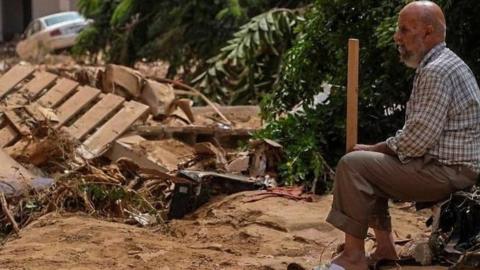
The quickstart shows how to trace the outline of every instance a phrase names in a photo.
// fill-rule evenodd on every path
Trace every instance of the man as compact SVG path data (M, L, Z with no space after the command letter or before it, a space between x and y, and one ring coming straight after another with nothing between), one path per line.
M345 233L345 247L343 253L334 259L329 269L366 270L368 265L364 247L364 239L369 227L373 228L377 242L377 250L371 255L371 259L397 259L388 210L388 199L392 198L408 201L437 201L447 198L452 192L472 186L480 170L480 92L473 74L466 64L445 45L446 22L441 8L431 1L416 1L405 6L399 14L398 27L394 37L402 62L407 66L416 69L412 92L406 108L406 119L403 128L385 141L374 145L356 145L353 150L341 159L337 167L332 208L327 221Z

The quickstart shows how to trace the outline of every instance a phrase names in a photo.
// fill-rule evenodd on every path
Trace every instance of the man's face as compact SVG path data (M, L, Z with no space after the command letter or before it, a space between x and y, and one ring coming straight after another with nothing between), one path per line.
M423 24L416 18L410 14L400 13L397 30L394 36L394 40L398 48L400 54L400 58L403 63L407 66L412 68L416 68L419 64L427 52L426 52L424 40L425 34L425 28Z

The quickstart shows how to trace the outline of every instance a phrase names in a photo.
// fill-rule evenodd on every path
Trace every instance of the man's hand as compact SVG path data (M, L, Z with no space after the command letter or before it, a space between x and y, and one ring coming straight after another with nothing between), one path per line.
M375 145L360 144L356 144L352 149L352 151L374 151L375 153L374 149Z
M377 152L386 154L394 156L396 156L396 153L387 146L386 142L381 142L374 145L358 144L355 145L352 149L352 151L366 151Z

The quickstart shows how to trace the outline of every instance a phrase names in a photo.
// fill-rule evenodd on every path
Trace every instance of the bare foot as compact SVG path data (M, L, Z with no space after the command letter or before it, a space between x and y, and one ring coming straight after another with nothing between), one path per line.
M393 238L393 234L388 231L374 230L377 242L377 246L374 252L368 256L369 264L372 264L377 261L382 260L398 260L399 258L395 247L395 243Z
M373 265L378 262L382 260L390 260L394 261L399 260L399 256L398 256L396 251L394 249L393 251L391 250L388 251L384 249L377 248L374 252L367 256L367 264L369 265Z

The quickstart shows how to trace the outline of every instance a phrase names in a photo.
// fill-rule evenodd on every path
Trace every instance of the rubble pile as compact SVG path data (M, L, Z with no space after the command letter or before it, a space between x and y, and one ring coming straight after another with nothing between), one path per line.
M269 140L247 142L254 131L262 126L258 107L252 106L225 107L211 102L199 92L181 83L150 78L135 70L123 66L107 65L104 69L95 67L84 69L79 66L51 69L20 64L11 68L0 79L0 148L8 173L3 173L0 188L6 196L2 203L1 232L17 231L38 217L52 211L79 211L100 217L143 226L162 224L168 219L181 218L207 201L212 195L264 188L276 188L276 164L281 158L282 146ZM178 95L199 97L208 107L195 107L193 100ZM289 196L273 189L267 196Z

